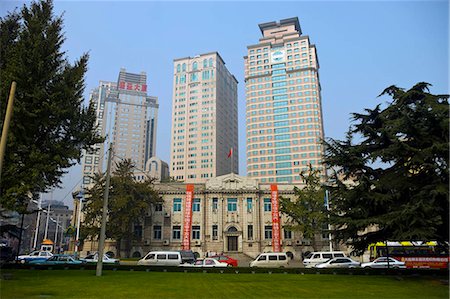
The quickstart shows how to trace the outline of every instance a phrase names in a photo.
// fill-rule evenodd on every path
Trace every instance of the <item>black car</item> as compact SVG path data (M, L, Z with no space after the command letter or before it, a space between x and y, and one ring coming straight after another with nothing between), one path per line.
M1 264L9 262L14 261L14 255L13 248L9 246L0 246L0 264Z
M196 260L196 256L193 251L189 250L182 250L180 251L182 262L182 264L187 263L194 264Z

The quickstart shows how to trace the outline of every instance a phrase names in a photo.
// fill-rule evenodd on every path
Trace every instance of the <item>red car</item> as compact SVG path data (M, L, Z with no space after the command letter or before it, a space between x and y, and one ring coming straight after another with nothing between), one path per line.
M219 261L219 262L223 262L228 264L229 266L236 267L238 266L238 262L237 260L225 255L215 255L210 257Z

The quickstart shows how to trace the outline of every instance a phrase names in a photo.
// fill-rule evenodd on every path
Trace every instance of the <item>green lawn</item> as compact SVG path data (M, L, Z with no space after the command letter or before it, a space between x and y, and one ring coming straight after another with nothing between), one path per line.
M104 271L102 277L96 277L94 270L8 270L2 269L2 276L11 272L12 276L0 281L0 298L106 298L110 299L123 298L131 299L140 298L290 298L418 298L449 298L449 287L443 283L442 278L434 277L406 277L365 275L295 274L240 274L162 272L124 271Z

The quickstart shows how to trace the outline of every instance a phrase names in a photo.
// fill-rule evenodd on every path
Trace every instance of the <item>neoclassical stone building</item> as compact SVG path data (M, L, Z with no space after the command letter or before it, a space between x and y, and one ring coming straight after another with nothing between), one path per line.
M192 199L192 218L190 236L190 248L201 256L214 252L233 253L242 253L255 258L261 252L273 251L271 184L260 184L255 180L232 173L211 179L201 184L193 184L194 188ZM160 183L155 185L164 200L162 204L147 212L147 216L142 226L135 226L135 232L142 237L141 242L135 242L131 253L135 256L142 256L152 250L178 250L182 249L185 210L186 190L187 183ZM302 252L311 251L310 240L303 239L299 233L290 231L283 228L285 216L281 215L280 226L281 251L292 253L294 257L300 257ZM295 197L293 190L294 186L290 184L278 184L278 195L287 198ZM328 246L327 236L318 236L319 241L323 241L324 249Z

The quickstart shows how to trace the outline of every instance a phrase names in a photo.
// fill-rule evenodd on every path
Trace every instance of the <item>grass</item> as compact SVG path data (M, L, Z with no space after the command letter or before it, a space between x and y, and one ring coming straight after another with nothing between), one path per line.
M104 271L102 277L96 277L94 270L8 270L2 269L2 275L8 274L5 280L0 281L0 298L106 298L110 299L123 298L265 298L411 298L449 298L448 284L444 284L439 277L408 276L350 275L311 274L307 275L293 274L234 274L166 272L116 271Z

